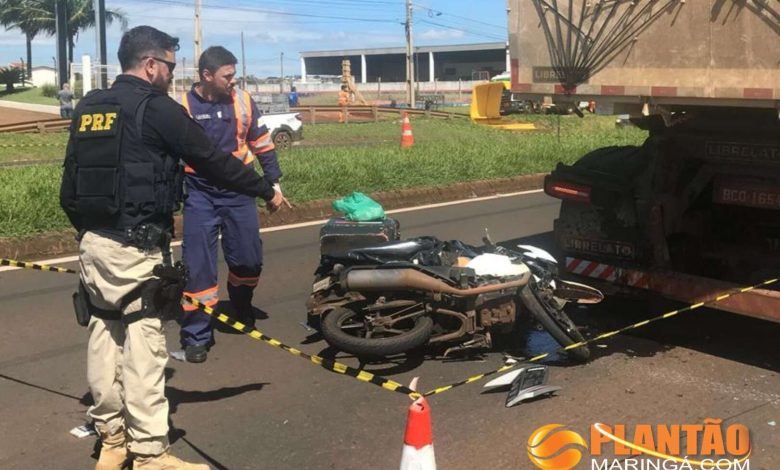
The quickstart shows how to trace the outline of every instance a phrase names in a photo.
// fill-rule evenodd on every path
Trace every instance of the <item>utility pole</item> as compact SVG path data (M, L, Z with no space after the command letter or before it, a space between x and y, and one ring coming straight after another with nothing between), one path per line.
M242 87L241 85L242 90L246 90L246 69L245 50L244 37L244 33L242 30L241 35L241 52L242 74Z
M280 52L280 67L281 71L280 80L280 93L284 93L284 64L283 66L284 60L284 52Z
M96 31L96 57L98 64L99 72L96 76L96 88L104 90L107 86L107 71L106 67L107 63L106 47L105 4L105 0L94 0L95 19Z
M57 79L58 90L63 84L68 82L68 69L69 67L66 48L68 39L67 34L67 23L66 0L56 0L55 5L55 22L57 42L57 68L58 72Z
M406 21L405 25L406 37L406 70L407 92L407 98L408 106L412 108L416 107L415 92L414 67L413 54L413 43L412 20L412 0L406 0Z
M195 8L194 19L195 23L194 46L194 58L196 65L199 60L201 53L202 36L201 35L201 0L195 0Z

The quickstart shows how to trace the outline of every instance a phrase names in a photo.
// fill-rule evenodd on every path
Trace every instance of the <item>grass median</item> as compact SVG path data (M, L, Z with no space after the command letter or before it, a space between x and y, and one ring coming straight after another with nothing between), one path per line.
M306 144L280 154L280 163L284 172L283 188L286 196L294 203L344 196L352 191L372 192L418 187L446 186L452 183L508 177L549 171L560 161L571 163L587 152L600 147L641 143L647 134L635 128L615 129L613 118L588 115L585 119L569 116L560 118L560 138L556 116L530 116L540 130L521 133L490 129L461 120L414 119L412 123L416 143L412 148L399 149L400 124L396 122L337 124L322 124L305 127ZM0 168L0 237L18 237L67 228L69 223L57 204L62 169L59 165L35 165L33 166ZM58 161L62 158L63 142L57 153L46 153ZM54 134L51 139L64 139L63 135Z

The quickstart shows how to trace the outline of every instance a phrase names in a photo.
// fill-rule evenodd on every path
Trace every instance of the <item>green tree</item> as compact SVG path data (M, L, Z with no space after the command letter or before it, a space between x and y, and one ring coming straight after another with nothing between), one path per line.
M22 80L23 74L23 70L18 68L12 67L0 67L0 83L6 84L6 91L11 91L14 89L14 85Z
M0 0L0 9L11 17L16 18L17 23L32 26L34 25L36 33L42 32L51 35L56 35L56 3L60 1L65 5L67 21L68 53L68 62L73 62L73 49L80 31L95 26L95 13L93 0ZM119 22L123 30L127 28L127 18L122 10L106 8L106 23L111 24L115 21Z
M27 77L30 78L32 73L32 40L40 33L42 29L41 25L27 17L26 12L25 4L28 0L0 0L0 25L9 28L18 29L25 34L26 44L26 59Z

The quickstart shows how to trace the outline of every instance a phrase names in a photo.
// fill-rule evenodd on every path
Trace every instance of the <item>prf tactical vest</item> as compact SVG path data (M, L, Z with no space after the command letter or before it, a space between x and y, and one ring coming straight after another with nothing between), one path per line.
M171 227L173 212L178 209L182 199L182 170L178 160L160 150L144 146L142 135L144 111L148 102L154 95L150 88L119 83L110 89L91 92L82 99L74 113L71 146L67 151L75 153L76 175L75 208L82 222L81 229L125 232L142 224L152 223L166 229Z

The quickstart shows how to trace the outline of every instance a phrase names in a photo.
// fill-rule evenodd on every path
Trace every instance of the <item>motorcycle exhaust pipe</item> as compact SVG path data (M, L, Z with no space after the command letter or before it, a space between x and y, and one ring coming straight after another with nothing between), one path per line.
M352 270L348 271L341 281L342 286L349 291L376 291L399 290L412 290L433 293L442 293L457 296L472 296L506 289L522 287L529 282L531 274L527 271L518 279L504 283L490 284L472 288L461 289L414 269L374 269Z

